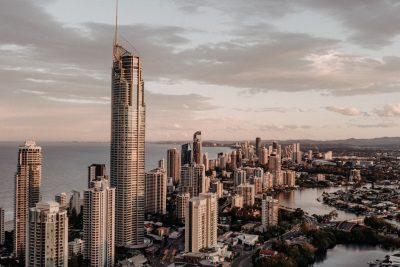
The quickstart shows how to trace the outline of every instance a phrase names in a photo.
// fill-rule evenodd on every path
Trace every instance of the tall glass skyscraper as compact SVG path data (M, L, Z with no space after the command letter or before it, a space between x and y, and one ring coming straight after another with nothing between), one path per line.
M15 177L15 188L14 211L14 255L20 259L24 258L26 248L27 226L27 220L29 212L29 208L35 207L35 206L41 199L40 188L41 182L42 160L42 149L33 141L26 141L25 144L19 147L17 171Z
M201 135L201 131L198 131L194 133L193 138L193 162L197 164L201 164L203 163L202 154L202 144Z
M116 188L115 206L116 210L115 215L115 224L116 228L115 243L117 247L126 247L132 245L138 245L143 243L144 235L144 229L143 231L145 204L144 190L145 168L145 114L144 91L144 83L142 77L142 70L140 58L134 53L129 51L120 45L115 37L113 52L112 83L112 105L111 138L110 178L112 187Z

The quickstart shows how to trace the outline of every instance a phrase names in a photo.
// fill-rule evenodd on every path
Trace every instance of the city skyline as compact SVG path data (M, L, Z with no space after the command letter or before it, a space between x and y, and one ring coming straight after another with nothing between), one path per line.
M0 33L7 42L0 42L0 76L4 90L0 90L0 192L0 266L144 266L336 266L345 261L349 265L398 266L400 254L388 255L400 248L400 232L396 224L400 219L400 135L400 80L396 75L400 67L400 56L395 55L400 46L400 28L393 27L400 22L400 4L393 0L252 0L176 0L170 1L110 0L36 0L7 1L0 11ZM18 146L11 142L16 140L27 140ZM17 148L17 160L12 156Z
M203 5L185 1L162 2L154 0L148 3L121 1L121 36L132 43L142 57L147 79L146 90L148 109L147 141L170 140L189 140L195 130L203 130L202 140L241 140L259 136L263 139L336 139L398 136L400 111L397 72L399 59L398 54L399 32L396 27L398 6L390 1L353 1L349 3L321 1L287 1L277 4L273 1L257 1L247 7L243 1L234 1L224 10L225 3L208 2ZM110 128L109 59L114 18L108 10L113 10L114 1L86 2L48 0L32 2L21 0L5 3L1 11L0 22L6 26L0 32L6 41L0 44L0 76L3 82L0 94L0 141L32 139L40 141L108 141ZM347 11L355 9L361 14L356 16Z

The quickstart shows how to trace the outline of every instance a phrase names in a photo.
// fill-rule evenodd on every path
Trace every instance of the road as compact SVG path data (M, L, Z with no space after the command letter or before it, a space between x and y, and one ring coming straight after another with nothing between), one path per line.
M255 250L248 252L243 252L243 254L241 255L233 261L231 266L234 267L252 267L252 256L255 252Z

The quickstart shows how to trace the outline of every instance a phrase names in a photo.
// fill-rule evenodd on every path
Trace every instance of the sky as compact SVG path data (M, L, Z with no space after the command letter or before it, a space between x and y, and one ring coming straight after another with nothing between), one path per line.
M204 140L251 140L258 136L264 139L315 139L319 140L400 136L400 2L396 0L204 0L119 0L119 39L121 44L136 52L142 58L146 108L146 137L147 141L180 140L190 139L194 131L201 130ZM112 47L115 24L115 0L3 0L0 12L0 141L21 141L27 139L42 141L108 141L110 137L110 110Z

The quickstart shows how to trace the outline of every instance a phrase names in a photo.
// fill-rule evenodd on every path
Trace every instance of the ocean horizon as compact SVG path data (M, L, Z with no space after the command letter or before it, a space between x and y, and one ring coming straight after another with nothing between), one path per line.
M87 170L88 166L94 163L106 164L107 168L107 173L109 173L109 142L37 142L37 145L41 146L43 151L41 194L42 194L42 200L53 200L55 195L61 192L65 192L69 194L72 190L83 191L87 186ZM17 166L17 155L19 146L23 142L0 142L0 207L5 208L5 221L13 220L14 190L14 177ZM146 157L145 161L146 171L156 168L159 160L167 158L167 149L176 148L180 149L180 144L174 144L170 143L166 144L146 142ZM204 147L203 150L208 153L210 159L215 158L219 152L228 152L232 149L228 147Z

